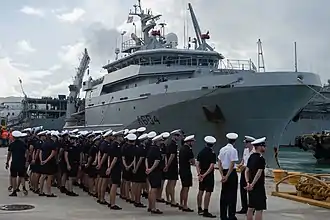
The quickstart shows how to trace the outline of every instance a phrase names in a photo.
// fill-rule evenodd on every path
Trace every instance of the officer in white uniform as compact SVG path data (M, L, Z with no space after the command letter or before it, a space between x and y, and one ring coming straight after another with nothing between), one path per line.
M256 140L254 137L249 136L245 136L244 140L245 146L242 160L240 164L241 170L240 185L240 189L241 201L242 209L236 213L241 214L246 214L248 209L247 190L245 189L246 185L245 175L244 175L248 160L250 156L254 151L254 148L252 144L250 143Z
M228 140L228 144L220 149L218 157L218 163L219 171L222 177L222 186L220 200L220 220L235 220L237 219L235 215L236 211L237 196L238 178L236 170L236 164L235 164L238 160L238 151L233 147L238 137L237 133L229 133L225 136Z

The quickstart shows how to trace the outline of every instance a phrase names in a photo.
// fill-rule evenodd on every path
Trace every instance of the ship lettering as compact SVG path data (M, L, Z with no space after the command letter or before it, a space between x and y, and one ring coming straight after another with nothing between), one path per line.
M145 115L141 115L143 116L138 116L137 119L138 123L142 126L146 126L151 125L160 124L160 120L155 116Z

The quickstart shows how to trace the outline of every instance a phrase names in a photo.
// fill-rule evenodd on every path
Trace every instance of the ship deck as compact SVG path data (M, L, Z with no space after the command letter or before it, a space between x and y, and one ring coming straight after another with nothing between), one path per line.
M90 197L79 189L75 189L80 195L80 197L68 197L59 193L58 190L53 188L55 192L60 197L56 198L41 198L32 193L24 197L20 192L18 197L9 197L7 189L8 185L8 170L0 169L0 205L17 204L26 204L35 206L34 209L27 211L0 211L0 219L23 220L28 220L32 219L37 220L70 220L77 219L81 220L88 219L99 220L124 219L154 219L155 215L148 214L145 209L141 209L135 208L130 204L118 199L118 204L124 209L120 211L113 211L96 203L95 199ZM267 182L268 204L268 209L264 215L264 219L271 220L289 220L302 219L315 220L328 218L329 214L328 210L311 206L307 204L303 204L271 196L270 194L273 189L274 184L272 180L268 178ZM171 208L162 204L158 204L159 208L164 211L164 214L156 217L160 219L196 220L203 218L194 213L184 213L174 208ZM215 190L211 202L210 211L219 217L219 194L221 187L219 180L219 175L216 175L216 181ZM194 179L194 185L190 191L189 205L196 210L196 197L198 184L196 179ZM5 164L6 150L2 148L0 151L0 164ZM236 215L239 220L246 219L245 215ZM290 185L285 185L281 190L285 190ZM146 201L143 198L143 201L146 205ZM238 199L238 209L240 206Z

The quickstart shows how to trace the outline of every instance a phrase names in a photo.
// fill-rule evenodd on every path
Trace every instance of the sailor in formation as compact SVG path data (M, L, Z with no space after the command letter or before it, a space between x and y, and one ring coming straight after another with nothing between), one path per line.
M245 136L244 139L245 147L243 152L243 156L240 164L239 165L242 174L243 173L244 174L250 155L254 153L254 148L252 144L250 143L256 140L254 137L249 136ZM246 189L246 184L245 175L241 175L240 178L240 187L241 205L242 207L240 211L236 212L239 214L246 214L248 209L248 197L247 195L248 193Z
M78 186L91 196L96 198L97 203L108 206L111 210L122 210L117 201L117 196L138 208L147 208L148 212L155 214L164 213L158 208L157 203L164 203L174 208L178 208L184 212L195 212L189 206L188 201L189 191L193 184L193 175L191 165L196 165L197 177L199 182L197 198L197 209L199 215L210 218L216 218L209 211L210 199L215 187L215 166L217 162L217 157L214 150L217 140L211 136L205 136L205 147L198 153L196 161L193 151L195 140L195 135L188 135L184 136L181 130L159 133L154 131L146 132L145 126L137 129L114 131L110 130L100 131L81 131L77 129L72 131L45 131L41 128L27 129L12 132L15 139L9 147L6 168L10 168L10 179L13 190L10 196L15 196L23 184L23 193L28 194L24 183L28 166L30 177L30 191L40 196L49 197L58 197L52 191L52 187L58 187L61 193L74 197L79 196L74 190L74 186ZM236 133L227 133L228 144L220 149L218 157L218 163L222 184L220 204L220 219L235 219L238 182L235 164L238 160L238 154L235 148L235 142L238 137ZM264 159L260 156L264 151L264 140L256 140L250 144L253 138L246 136L247 149L242 162L242 166L246 167L245 172L246 183L244 186L249 195L248 208L256 210L258 217L265 208L264 177L263 173L264 165ZM180 177L181 187L178 201L175 197L176 184ZM148 204L143 204L142 197L147 198ZM252 144L256 149L255 153L251 154ZM165 190L165 199L163 199L163 185ZM242 207L245 212L246 204Z

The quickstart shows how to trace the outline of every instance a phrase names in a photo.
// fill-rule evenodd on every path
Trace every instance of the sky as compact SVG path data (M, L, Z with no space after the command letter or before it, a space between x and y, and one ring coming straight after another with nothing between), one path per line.
M87 48L91 58L90 75L94 78L104 75L103 65L114 59L115 48L121 43L121 32L126 31L125 40L129 39L130 33L134 32L134 25L126 23L129 10L138 1L134 0L17 0L13 1L2 1L0 9L0 96L23 96L18 78L22 79L22 85L28 97L55 96L59 94L68 95L68 86L72 81L84 49ZM228 59L251 59L257 64L257 39L261 39L263 48L266 71L289 70L294 71L294 41L297 41L298 65L298 71L315 72L319 74L323 83L330 79L330 26L328 22L330 18L330 0L309 1L305 0L268 0L190 0L194 8L202 33L209 31L211 38L208 43ZM151 8L154 14L162 14L160 21L167 22L166 33L173 32L179 36L179 46L183 47L184 23L187 23L188 35L194 37L193 27L187 9L188 0L141 0L142 8ZM139 25L136 17L134 22Z

